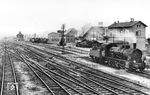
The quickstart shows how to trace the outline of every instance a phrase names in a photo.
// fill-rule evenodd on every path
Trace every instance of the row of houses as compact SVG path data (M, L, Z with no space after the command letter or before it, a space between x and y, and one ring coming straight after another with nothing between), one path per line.
M134 21L133 17L130 21L126 22L118 22L120 21L115 22L107 27L99 26L92 26L84 31L78 36L82 39L91 40L104 41L104 36L105 36L109 37L108 42L115 42L120 41L127 42L134 48L138 48L142 50L145 50L146 34L146 27L148 26L141 21ZM77 29L71 28L65 32L66 42L69 43L74 43L78 33ZM60 39L60 34L55 32L51 32L53 33L49 33L48 36L50 42L58 42Z
M75 43L75 40L77 36L78 31L74 28L71 28L67 30L67 32L66 30L64 34L65 36L66 42L69 43ZM49 43L58 43L58 40L59 42L61 38L61 34L56 32L52 32L48 34Z

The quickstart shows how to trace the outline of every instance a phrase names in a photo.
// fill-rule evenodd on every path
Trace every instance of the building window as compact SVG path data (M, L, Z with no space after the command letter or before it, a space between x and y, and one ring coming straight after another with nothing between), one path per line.
M137 30L136 32L136 36L139 36L139 32Z
M137 31L136 32L136 36L140 36L141 34L141 30Z
M137 25L137 27L141 27L141 25Z

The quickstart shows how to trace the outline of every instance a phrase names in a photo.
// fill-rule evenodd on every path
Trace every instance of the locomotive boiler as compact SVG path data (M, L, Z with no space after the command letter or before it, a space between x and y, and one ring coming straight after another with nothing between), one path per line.
M121 69L125 69L129 71L138 71L142 72L145 69L146 65L142 59L142 51L138 49L129 48L131 47L128 45L124 45L118 46L118 45L114 43L110 43L108 44L103 44L99 47L96 46L96 45L91 49L89 54L93 61L103 64L109 65L109 66Z

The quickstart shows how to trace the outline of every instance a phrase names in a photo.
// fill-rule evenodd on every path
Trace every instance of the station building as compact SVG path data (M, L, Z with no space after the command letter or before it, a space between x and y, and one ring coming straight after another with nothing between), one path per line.
M130 46L133 48L137 48L142 50L146 50L145 43L146 45L146 27L148 26L141 21L134 21L133 17L132 19L131 17L131 21L127 22L115 22L109 26L108 25L108 30L107 35L111 37L110 38L109 40L114 41L120 40L122 41L129 42Z

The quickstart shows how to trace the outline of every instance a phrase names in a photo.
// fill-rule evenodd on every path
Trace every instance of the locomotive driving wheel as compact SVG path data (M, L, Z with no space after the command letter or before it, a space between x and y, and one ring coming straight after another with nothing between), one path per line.
M125 67L125 63L124 62L120 62L118 65L120 66L117 66L121 69L124 69Z
M133 67L133 63L130 62L129 65L128 71L129 71L133 72L137 70Z
M119 67L120 61L115 61L115 67L119 69Z

